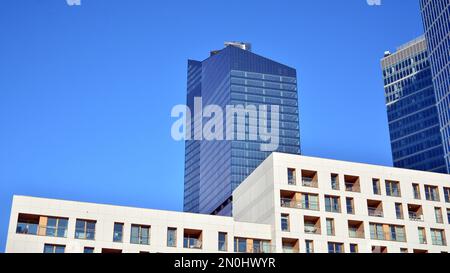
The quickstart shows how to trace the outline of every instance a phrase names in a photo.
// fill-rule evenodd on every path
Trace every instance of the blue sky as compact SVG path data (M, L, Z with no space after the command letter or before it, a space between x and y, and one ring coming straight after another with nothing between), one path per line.
M296 68L299 80L302 150L307 155L386 165L392 164L380 66L380 60L385 50L391 50L423 33L418 0L383 0L380 7L368 6L365 0L291 0L251 0L247 1L183 0L150 1L146 0L83 0L80 7L69 7L64 0L4 0L0 8L0 249L5 247L12 195L16 194L182 211L184 144L171 139L170 131L173 121L170 114L173 105L185 103L187 58L203 60L212 49L220 49L225 40L240 40L252 42L254 52Z

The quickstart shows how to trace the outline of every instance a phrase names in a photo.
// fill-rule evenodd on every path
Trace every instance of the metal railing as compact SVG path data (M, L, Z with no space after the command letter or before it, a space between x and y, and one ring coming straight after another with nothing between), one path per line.
M376 208L373 208L369 207L368 210L368 215L374 217L384 217L384 215L383 211Z
M423 214L421 214L414 212L409 212L409 219L412 221L419 221L423 222L424 221Z
M371 232L371 239L376 240L392 241L401 242L406 242L406 234L403 232L394 232L396 233L390 232L376 232L378 233Z
M36 235L54 237L67 238L67 227L41 226L37 224L20 222L17 224L16 233L19 234Z
M148 245L150 245L150 236L131 236L130 241L131 244Z
M308 177L302 177L302 186L307 187L312 187L317 188L318 186L316 181L313 180L315 179Z
M316 226L310 225L305 225L304 230L305 233L312 234L320 234L319 230Z
M360 192L360 187L354 183L352 183L346 182L345 185L346 191L351 192Z
M89 240L95 240L95 229L76 229L75 232L75 237L76 239Z
M293 247L288 246L284 246L282 247L283 253L300 253L299 250Z
M294 177L290 178L288 178L288 184L291 185L296 185L296 178Z
M305 209L309 210L313 210L318 211L319 209L319 203L316 201L297 201L287 198L281 198L281 206L287 208Z
M202 249L202 241L198 239L194 238L184 238L184 248L193 249Z
M362 232L358 231L354 229L349 229L349 237L354 238L365 238L365 234Z

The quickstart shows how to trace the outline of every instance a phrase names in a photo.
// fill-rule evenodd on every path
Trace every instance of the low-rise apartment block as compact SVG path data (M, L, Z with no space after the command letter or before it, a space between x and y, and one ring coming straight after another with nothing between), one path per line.
M152 210L18 196L14 196L6 252L101 252L105 253L120 252L134 253L145 252L202 252L281 253L440 253L449 251L448 238L450 231L450 175L441 174L286 154L273 153L233 192L233 217L227 217Z

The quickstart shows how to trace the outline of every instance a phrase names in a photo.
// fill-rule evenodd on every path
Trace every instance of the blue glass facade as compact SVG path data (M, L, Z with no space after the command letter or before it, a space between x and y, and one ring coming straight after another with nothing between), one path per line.
M421 37L398 49L396 53L386 55L382 62L386 102L391 142L392 154L395 167L445 173L447 172L438 114L427 47L425 39Z
M426 37L430 55L430 60L432 68L433 80L436 96L440 123L446 161L447 163L447 170L450 174L450 0L421 0L420 2Z
M188 106L193 109L192 105L193 97L201 94L203 106L215 104L226 110L227 105L252 105L258 107L262 105L278 105L280 110L279 129L279 146L275 151L296 154L300 154L300 134L296 70L245 50L232 46L228 46L202 62L189 61L188 78ZM272 153L261 149L262 140L252 140L250 132L251 117L247 116L245 120L245 128L246 136L245 140L204 141L186 141L186 150L185 195L184 210L189 212L224 215L231 215L232 209L231 195L233 190L264 160ZM234 126L238 125L238 119L233 119Z

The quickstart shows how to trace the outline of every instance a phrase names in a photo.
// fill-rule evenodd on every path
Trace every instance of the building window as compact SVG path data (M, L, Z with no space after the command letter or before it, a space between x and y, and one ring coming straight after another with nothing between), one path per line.
M418 199L419 200L421 199L420 188L419 184L414 184L412 185L413 189L414 199Z
M65 253L65 246L63 245L57 245L49 244L45 244L44 247L44 253Z
M228 250L227 243L228 236L227 233L221 232L219 232L218 237L218 250L221 251L226 252Z
M450 209L447 209L447 216L448 224L450 224Z
M400 251L402 253L408 253L408 249L406 248L401 248Z
M373 193L376 195L381 195L381 193L380 180L378 179L372 179L373 189Z
M113 240L113 242L123 242L123 230L124 224L122 223L114 223Z
M425 185L425 188L426 200L431 201L440 201L438 189L438 187L436 186Z
M347 197L346 200L346 204L347 214L355 214L354 205L354 199L352 198Z
M325 201L326 211L329 212L340 213L340 198L335 196L325 196Z
M167 246L170 247L176 247L177 245L177 228L170 228L170 226L167 230Z
M360 192L360 180L358 176L345 175L344 177L345 187L346 191L351 192Z
M427 244L427 241L425 228L421 227L418 227L418 231L419 241L420 244Z
M247 239L243 238L237 238L236 236L234 244L234 252L237 253L246 253L247 251Z
M445 202L450 203L450 188L446 187L444 187L444 190Z
M306 253L314 253L314 242L311 240L306 240L305 243L306 249Z
M77 219L76 222L75 238L77 239L94 240L95 240L95 233L96 221L87 220L83 220Z
M288 184L291 185L296 185L296 170L292 168L288 168Z
M263 240L259 240L255 239L254 241L253 239L253 249L252 253L270 253L270 242L268 241Z
M446 246L446 242L444 230L436 229L431 229L432 244L434 245L441 246Z
M360 252L358 250L358 245L356 244L350 244L350 253L356 253Z
M289 215L287 214L282 214L281 217L281 227L282 231L289 232L290 229L289 224Z
M335 228L334 219L328 218L326 219L327 235L330 236L334 236L335 234Z
M84 249L83 253L87 254L91 254L94 253L94 248L92 247L84 247Z
M344 253L344 247L342 243L337 243L329 242L328 245L328 252L331 253Z
M337 174L331 174L331 186L332 190L339 190L339 175Z
M400 197L401 195L399 182L397 181L386 181L386 194L389 196L396 197Z
M443 219L442 210L441 208L435 207L435 215L436 223L442 223L440 224L444 223Z
M131 230L130 243L132 244L149 245L150 243L150 227L148 226L137 225L133 225L131 226Z
M46 232L46 236L57 237L65 238L67 237L67 233L68 219L64 218L47 217L47 221Z
M403 210L402 204L400 203L395 203L395 207L396 215L397 219L404 219Z

